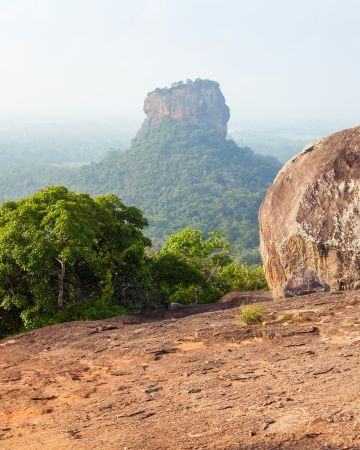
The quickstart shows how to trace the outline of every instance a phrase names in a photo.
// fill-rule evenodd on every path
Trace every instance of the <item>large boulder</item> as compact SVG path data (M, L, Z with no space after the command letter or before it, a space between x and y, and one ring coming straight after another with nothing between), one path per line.
M317 276L321 285L327 286L332 290L341 290L356 289L360 287L360 126L334 134L307 146L302 152L287 163L279 173L267 193L259 211L260 233L260 247L267 280L274 298L284 297L287 284L295 272L304 269L310 269L313 276Z

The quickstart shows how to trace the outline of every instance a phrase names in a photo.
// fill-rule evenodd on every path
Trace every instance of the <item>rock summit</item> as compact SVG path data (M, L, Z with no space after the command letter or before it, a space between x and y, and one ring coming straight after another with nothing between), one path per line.
M162 119L173 119L178 121L182 121L217 130L224 138L227 133L227 125L230 115L228 106L217 82L209 80L196 79L195 81L189 80L182 82L173 83L170 88L158 88L148 94L144 103L144 111L147 116L137 136L137 137L146 138L151 130L157 127Z

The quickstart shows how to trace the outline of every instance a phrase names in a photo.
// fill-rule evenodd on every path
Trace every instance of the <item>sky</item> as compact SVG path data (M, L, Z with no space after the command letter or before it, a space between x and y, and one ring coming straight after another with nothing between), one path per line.
M144 116L142 108L146 93L158 87L168 86L174 81L199 78L213 79L219 82L231 111L231 123L238 124L249 122L278 123L335 123L345 127L360 124L360 0L77 0L0 0L0 121L16 119L30 121L75 120L112 120L132 124L141 122Z

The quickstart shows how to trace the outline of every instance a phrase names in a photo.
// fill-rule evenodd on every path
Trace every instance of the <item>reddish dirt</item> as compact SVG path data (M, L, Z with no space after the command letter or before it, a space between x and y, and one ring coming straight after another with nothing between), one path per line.
M151 317L136 316L115 318L94 322L76 322L49 327L0 341L0 446L1 450L30 449L121 449L125 450L160 449L360 449L360 295L356 292L327 294L316 294L289 300L264 302L268 314L263 325L249 326L239 324L236 319L239 305L235 302L186 308ZM267 297L262 293L256 296L263 300Z

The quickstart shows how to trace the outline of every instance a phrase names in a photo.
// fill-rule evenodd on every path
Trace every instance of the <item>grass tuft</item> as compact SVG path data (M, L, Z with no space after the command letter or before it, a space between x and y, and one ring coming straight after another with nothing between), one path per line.
M246 324L250 325L251 324L261 324L263 321L266 311L263 305L258 303L254 303L254 304L247 305L242 307L238 316L239 321Z
M277 317L277 320L280 322L293 323L294 319L294 314L289 313L285 312L281 312Z

